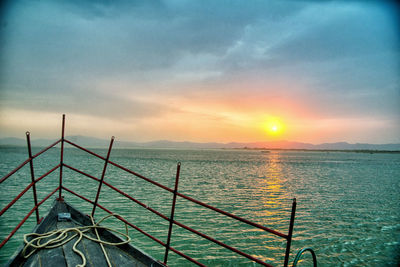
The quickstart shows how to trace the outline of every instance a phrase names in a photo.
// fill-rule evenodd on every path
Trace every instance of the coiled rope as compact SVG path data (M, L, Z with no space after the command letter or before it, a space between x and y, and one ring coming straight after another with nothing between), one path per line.
M91 215L90 217L92 225L88 226L67 228L56 230L41 234L35 233L24 234L24 241L26 244L22 252L22 257L27 258L33 254L36 250L45 248L48 249L55 248L64 245L77 236L79 236L75 242L72 248L74 252L80 256L82 260L82 264L75 265L78 267L84 267L86 264L86 258L82 252L76 248L82 238L86 238L92 241L99 243L106 259L109 267L112 267L108 256L104 248L103 244L115 246L129 243L132 240L129 236L127 224L125 224L126 233L122 233L114 229L107 227L100 226L99 224L105 220L110 217L121 217L117 214L111 214L102 218L99 222L95 223L93 218ZM98 229L103 229L111 231L125 237L126 240L119 242L114 243L101 240L98 233ZM93 228L97 237L98 238L94 238L84 233L91 230ZM34 248L27 254L26 255L27 248ZM40 243L45 239L50 239L42 244ZM75 234L68 236L70 232L75 232ZM33 237L29 242L28 237Z

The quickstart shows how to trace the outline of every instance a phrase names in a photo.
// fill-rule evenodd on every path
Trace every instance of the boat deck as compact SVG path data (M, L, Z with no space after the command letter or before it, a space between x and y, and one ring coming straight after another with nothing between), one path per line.
M73 246L78 237L76 237L67 243L59 247L48 249L40 249L26 259L22 255L23 245L16 256L14 256L6 266L76 266L83 263L81 257L73 251ZM48 214L34 230L35 233L46 233L53 230L92 225L90 218L77 210L63 201L55 200ZM140 267L147 266L166 266L130 244L117 245L119 246L103 245L113 267L114 266L136 266ZM104 266L108 266L106 259L99 243L84 238L77 244L77 249L83 253L86 259L86 266L100 267ZM99 233L102 240L114 243L124 241L119 237L107 230L99 229ZM71 213L71 220L65 221L58 221L58 213ZM86 234L96 239L94 231L92 229L91 232L86 232Z

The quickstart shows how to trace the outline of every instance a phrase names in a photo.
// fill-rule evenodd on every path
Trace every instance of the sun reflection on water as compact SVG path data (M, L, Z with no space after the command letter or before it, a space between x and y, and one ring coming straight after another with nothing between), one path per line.
M265 155L265 163L263 167L259 169L260 172L257 186L263 206L263 210L261 210L259 216L262 217L264 225L273 225L277 231L278 230L287 231L287 222L289 215L286 211L285 205L289 207L287 200L288 198L285 186L286 179L284 176L282 163L281 159L282 155L279 151L272 151Z

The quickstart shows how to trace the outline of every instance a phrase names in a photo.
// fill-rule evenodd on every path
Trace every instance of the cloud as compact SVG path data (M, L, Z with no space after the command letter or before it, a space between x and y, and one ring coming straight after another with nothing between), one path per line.
M153 101L148 101L122 96L112 92L107 93L88 91L76 92L72 94L66 90L61 93L47 94L30 94L18 92L7 92L2 100L7 102L7 109L21 110L62 114L63 113L69 113L95 116L112 119L119 118L117 119L127 122L141 120L150 120L154 118L160 118L171 113L178 113L182 111L161 102Z
M399 42L397 20L399 15L388 5L373 1L262 1L197 1L108 1L104 0L86 1L15 1L4 7L0 31L0 107L3 111L8 108L66 113L70 112L108 118L117 117L125 121L168 117L169 114L200 117L204 112L198 105L207 105L207 116L214 113L223 121L221 107L231 110L234 105L244 114L247 110L270 113L272 100L287 99L281 103L296 103L296 107L308 107L307 111L328 119L336 116L355 118L373 116L379 118L397 118L399 113ZM274 106L274 111L280 108L283 113L293 109L282 104ZM222 105L208 106L211 98Z
M380 6L349 3L339 7L334 4L321 6L314 6L306 10L297 18L299 22L307 22L303 30L291 36L286 42L267 52L272 54L285 62L302 61L323 61L347 57L357 57L363 55L374 54L379 53L383 50L393 52L398 52L398 38L394 20L388 15L386 10Z

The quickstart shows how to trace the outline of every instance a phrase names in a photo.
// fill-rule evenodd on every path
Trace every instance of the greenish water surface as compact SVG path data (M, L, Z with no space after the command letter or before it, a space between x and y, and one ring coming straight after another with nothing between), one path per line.
M271 151L265 154L258 151L238 150L114 149L111 154L111 160L173 189L177 162L182 162L179 186L179 191L201 201L284 233L288 230L292 198L297 197L297 209L290 263L298 250L304 247L312 247L316 252L320 266L395 266L399 265L400 228L400 154L372 154L364 153ZM178 197L175 215L176 220L273 265L282 266L285 248L285 240L218 214ZM214 266L257 266L248 260L174 225L171 246L207 265ZM139 227L165 242L167 238L168 222L128 200L121 195L104 186L98 203L120 214ZM129 174L109 165L104 180L169 217L172 194ZM0 218L0 240L4 239L32 207L32 190L28 190L18 202ZM104 161L69 146L65 151L64 162L96 177L101 177ZM5 206L30 182L29 163L19 172L0 185L0 209ZM94 201L98 183L64 167L63 177L64 185ZM27 158L26 148L14 147L0 147L0 177L6 174ZM23 234L31 231L36 221L33 214L27 222L0 251L0 263L4 264L22 241ZM59 163L60 148L54 148L34 160L35 176L38 177ZM136 245L158 259L163 260L164 249L155 242L132 229L130 233ZM39 200L57 186L59 181L59 169L37 184ZM67 192L63 192L67 201L85 213L90 213L91 206ZM191 266L189 262L170 252L168 263L172 266ZM40 207L41 216L45 214L54 197ZM310 257L306 256L301 266L310 266ZM96 153L106 156L106 149L94 149ZM104 212L98 208L96 218L104 216Z

